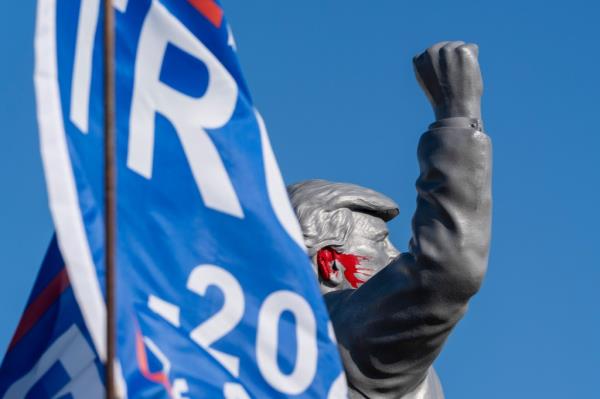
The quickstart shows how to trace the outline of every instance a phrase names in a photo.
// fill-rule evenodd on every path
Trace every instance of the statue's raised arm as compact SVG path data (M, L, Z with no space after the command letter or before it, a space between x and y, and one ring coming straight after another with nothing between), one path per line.
M482 88L477 46L460 42L443 42L433 46L413 60L417 78L433 106L436 120L422 136L418 149L420 175L417 181L417 205L412 224L413 233L408 252L399 253L388 239L386 222L398 214L398 206L384 195L355 185L313 180L290 186L290 197L303 229L305 241L318 275L338 340L352 398L443 398L443 393L432 366L450 332L466 311L469 299L479 290L487 266L491 216L491 147L489 139L483 132L480 107Z

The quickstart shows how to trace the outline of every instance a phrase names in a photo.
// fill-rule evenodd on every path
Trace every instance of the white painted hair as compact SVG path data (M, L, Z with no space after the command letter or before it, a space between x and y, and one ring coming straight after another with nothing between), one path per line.
M307 180L288 186L288 193L293 207L299 220L303 233L305 243L311 257L319 250L327 246L338 247L345 245L348 236L354 228L354 220L351 212L359 212L378 217L387 222L399 214L398 205L388 197L375 191L354 184L329 182L325 180Z

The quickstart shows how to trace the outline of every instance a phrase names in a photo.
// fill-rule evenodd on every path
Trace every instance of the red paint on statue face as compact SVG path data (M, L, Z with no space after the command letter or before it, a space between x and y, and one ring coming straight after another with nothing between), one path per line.
M353 288L357 288L367 280L363 280L356 275L359 273L370 274L370 269L358 267L363 259L367 257L348 254L344 254L336 252L334 252L334 258L343 266L344 270L344 277Z
M338 276L339 271L334 267L335 255L335 251L330 248L325 248L318 251L317 256L317 263L320 275L325 281L329 281L336 280Z
M344 278L352 288L357 288L366 281L358 276L360 275L367 277L373 275L373 270L358 266L368 257L349 254L339 253L330 247L326 247L318 251L317 256L317 262L319 273L322 279L331 284L337 285L342 281L340 275L343 271Z

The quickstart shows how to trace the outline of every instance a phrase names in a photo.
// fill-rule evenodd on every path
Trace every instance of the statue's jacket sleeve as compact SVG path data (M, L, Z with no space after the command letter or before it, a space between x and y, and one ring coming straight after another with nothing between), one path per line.
M370 398L399 398L418 387L424 379L452 329L465 313L468 301L479 289L487 267L491 217L491 143L487 136L465 122L466 118L453 118L435 123L421 138L418 149L420 175L417 181L417 205L412 224L413 232L409 252L402 254L358 289L333 292L325 296L335 330L351 390Z

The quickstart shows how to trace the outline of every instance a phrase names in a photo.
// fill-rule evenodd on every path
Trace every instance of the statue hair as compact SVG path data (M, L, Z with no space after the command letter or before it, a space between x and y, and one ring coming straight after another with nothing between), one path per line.
M387 222L399 214L398 205L388 197L375 191L357 185L346 183L338 183L315 179L304 181L288 186L288 192L292 206L298 218L310 256L314 255L321 249L325 247L342 247L355 226L353 212L362 212L382 219Z

